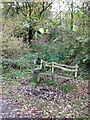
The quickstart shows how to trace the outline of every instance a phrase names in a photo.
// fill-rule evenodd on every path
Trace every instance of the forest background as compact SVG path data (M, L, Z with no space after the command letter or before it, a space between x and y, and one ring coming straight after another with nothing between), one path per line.
M74 96L75 99L71 98L72 106L78 105L73 111L76 109L76 113L79 117L88 115L87 110L86 112L82 109L87 107L88 98L87 96L88 92L87 87L89 90L89 83L87 83L90 78L90 21L90 1L86 0L84 1L78 0L55 0L57 1L51 0L53 1L29 2L30 1L24 2L16 2L18 1L10 2L3 2L0 5L0 9L1 13L0 13L1 29L0 33L2 37L1 38L1 45L0 49L1 55L1 63L0 68L2 72L0 77L1 83L2 81L3 101L8 98L10 101L11 99L16 102L19 101L18 103L22 101L25 106L21 108L21 115L23 110L27 112L26 108L29 109L28 106L31 101L33 105L32 96L28 97L22 94L26 91L26 87L31 95L32 90L32 86L40 87L44 84L54 86L54 87L58 86L66 93L68 92L71 93L70 96ZM56 80L48 80L45 77L44 80L41 80L40 86L33 80L32 75L32 70L35 68L34 61L38 57L42 58L45 61L51 62L55 62L59 64L64 64L73 66L78 65L78 76L76 80L77 84L75 83L67 83L59 86ZM74 73L61 71L58 68L54 71L57 73L61 72L60 75L65 76L72 78L74 77ZM54 109L51 105L52 110L50 114L48 111L47 116L54 115L54 113L59 115L59 110L55 113ZM64 99L63 97L61 101L61 99L57 98L57 100L60 100L58 103L54 103L59 107ZM77 86L77 100L74 94L75 86ZM46 115L47 111L41 106L44 112L43 116ZM18 89L22 90L23 88L23 93L19 93ZM60 110L60 114L62 117L65 116ZM50 105L48 100L46 107ZM43 100L40 99L43 105ZM48 73L51 71L47 69ZM30 88L27 88L28 84ZM38 93L35 87L36 93ZM83 99L79 99L80 96ZM33 104L37 104L37 100L36 102ZM17 92L16 95L13 93ZM75 114L72 115L75 117ZM17 97L17 93L19 94ZM82 106L85 104L83 108Z

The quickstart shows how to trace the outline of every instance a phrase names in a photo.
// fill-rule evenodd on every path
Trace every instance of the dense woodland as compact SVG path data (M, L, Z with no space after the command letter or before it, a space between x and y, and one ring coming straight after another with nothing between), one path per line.
M1 18L2 26L2 44L1 53L3 58L1 62L2 66L2 77L0 77L2 85L2 117L5 118L50 118L54 119L59 118L73 118L85 120L89 120L90 117L88 112L89 108L88 98L89 90L89 84L90 74L89 76L90 68L90 4L89 0L83 2L74 0L68 1L70 0L57 0L56 2L53 0L46 2L3 2L1 6L0 11L2 11L2 20ZM77 79L74 79L74 73L63 71L64 70L55 69L55 74L63 76L63 80L66 77L70 78L70 80L60 85L61 78L55 78L55 79L50 76L42 76L39 83L33 79L33 69L35 68L34 61L39 57L45 61L50 62L55 62L59 64L65 64L71 66L78 65ZM44 73L48 72L49 74L52 70L48 69L44 69Z

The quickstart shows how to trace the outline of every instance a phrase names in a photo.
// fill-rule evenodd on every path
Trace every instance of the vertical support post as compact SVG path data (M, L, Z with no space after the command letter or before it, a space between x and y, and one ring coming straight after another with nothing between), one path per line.
M78 65L76 63L75 74L75 78L77 78L77 77Z
M40 81L40 70L37 68L36 67L33 71L33 80L37 83L41 82Z
M54 72L54 63L52 61L52 75Z
M54 78L53 74L54 72L54 63L52 61L52 76L51 74L52 81Z
M75 79L74 77L75 81L75 99L77 97L76 92L77 94L77 85L76 81L78 69L78 65L76 63L75 74ZM76 111L75 113L75 119L76 117Z

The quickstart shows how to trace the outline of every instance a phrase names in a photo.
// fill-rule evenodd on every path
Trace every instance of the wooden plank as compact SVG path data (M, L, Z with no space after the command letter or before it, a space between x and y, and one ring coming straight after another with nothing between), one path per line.
M74 70L62 67L54 65L54 67L59 68L65 71L72 72L76 72L76 69Z
M51 62L47 62L45 61L43 62L47 65L46 66L48 65L52 65L52 63L56 65L63 67L76 68L76 66L71 66L63 64L59 64L55 62L49 63Z
M77 78L78 66L77 64L75 70L76 70L75 74L75 78Z
M67 67L72 68L76 68L76 66L71 66L63 64L60 64L53 62L54 64L62 67Z
M74 72L76 72L76 70L69 69L62 67L54 65L54 68L59 68L65 71ZM46 65L46 67L53 67L50 65Z
M75 76L73 77L77 78L78 65L74 66L71 66L63 64L59 64L55 62L51 62L43 61L45 65L45 67L50 67L52 71L51 71L54 75L54 68L58 68L65 71L71 72L75 72Z
M72 78L66 77L61 75L49 73L44 72L46 73L42 72L39 74L42 76L54 76L55 78L68 79L74 79Z
M54 64L52 62L52 73L54 73Z

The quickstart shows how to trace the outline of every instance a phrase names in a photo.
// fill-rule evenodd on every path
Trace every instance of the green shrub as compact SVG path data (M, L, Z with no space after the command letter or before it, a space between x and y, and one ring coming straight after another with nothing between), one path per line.
M24 77L29 74L30 74L30 71L28 69L20 70L12 69L14 70L12 70L5 74L4 75L7 79L20 78Z
M45 46L44 47L44 48L41 53L40 56L41 54L41 58L42 58L46 61L50 62L54 61L55 62L62 62L65 58L67 55L68 54L66 49L64 49L60 50L60 48L56 50L56 49L49 45Z
M75 91L75 86L77 85L73 84L74 85L70 84L62 84L60 87L63 91L67 93L68 92Z

